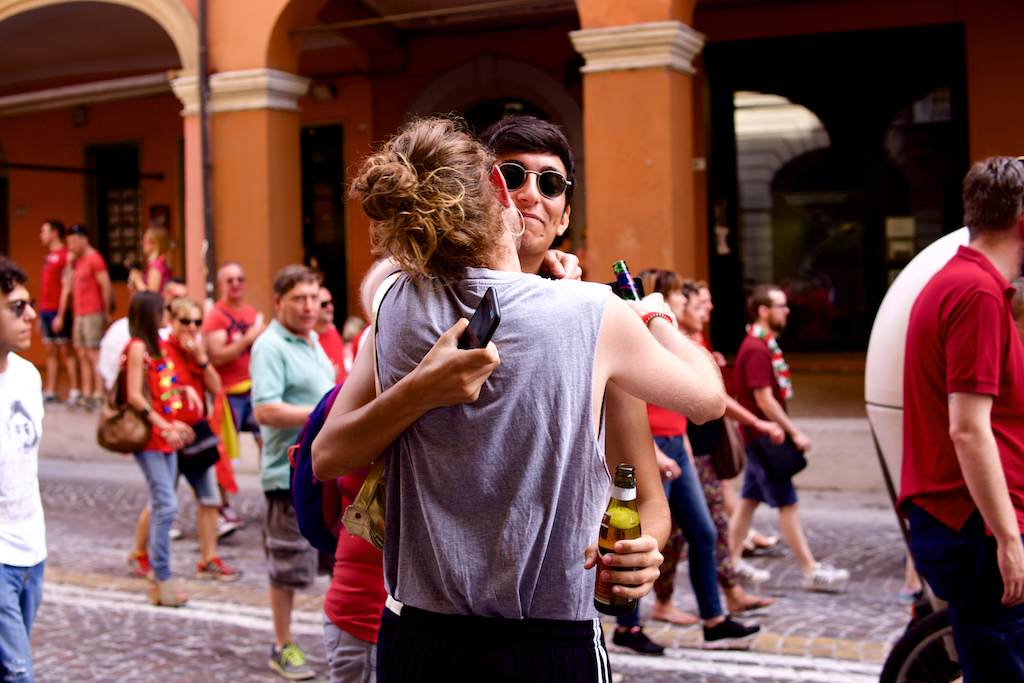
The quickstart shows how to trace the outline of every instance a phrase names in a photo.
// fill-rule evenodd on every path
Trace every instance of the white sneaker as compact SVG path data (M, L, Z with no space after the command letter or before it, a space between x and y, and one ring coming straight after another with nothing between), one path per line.
M217 523L217 528L218 538L226 537L242 526L240 522L233 521L221 514L218 514Z
M735 571L738 578L742 581L750 583L763 583L771 580L771 574L770 570L757 568L742 559L734 564Z
M65 406L70 407L77 407L77 403L81 395L80 390L74 388L69 390L68 396L65 402Z
M169 531L169 539L173 541L182 538L183 534L181 530L176 527L172 526Z
M814 570L808 574L804 574L801 581L802 589L809 591L828 591L838 587L850 579L850 573L845 569L837 568L830 564L819 563L815 564Z

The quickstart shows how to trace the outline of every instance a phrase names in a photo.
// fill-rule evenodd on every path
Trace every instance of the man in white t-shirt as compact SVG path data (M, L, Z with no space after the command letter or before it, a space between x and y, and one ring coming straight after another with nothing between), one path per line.
M42 597L43 573L46 556L45 527L38 481L38 449L44 412L40 374L32 364L13 352L28 350L37 313L26 287L27 275L17 264L0 255L0 680L35 681L30 649L31 626Z

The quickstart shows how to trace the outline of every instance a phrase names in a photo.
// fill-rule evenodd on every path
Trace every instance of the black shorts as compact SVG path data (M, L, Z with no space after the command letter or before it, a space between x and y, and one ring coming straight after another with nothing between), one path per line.
M54 333L52 325L57 316L57 311L40 311L39 315L41 334L44 344L54 344L61 345L70 343L73 323L73 319L69 309L65 314L63 318L64 327L60 333Z
M519 683L526 681L542 681L556 683L610 683L611 671L600 622L597 618L589 621L521 620L437 614L406 606L398 617L389 609L385 608L378 643L378 681L392 682L428 680L440 673L446 681L456 682Z

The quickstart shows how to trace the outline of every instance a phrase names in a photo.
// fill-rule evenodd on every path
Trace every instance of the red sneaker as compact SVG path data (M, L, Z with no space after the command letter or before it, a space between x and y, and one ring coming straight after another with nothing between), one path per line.
M147 552L131 551L128 556L127 565L132 572L134 576L142 578L147 578L150 573L151 569Z
M239 580L243 573L223 563L218 557L215 557L207 563L200 561L197 565L197 571L194 577L198 579L206 578L229 582Z

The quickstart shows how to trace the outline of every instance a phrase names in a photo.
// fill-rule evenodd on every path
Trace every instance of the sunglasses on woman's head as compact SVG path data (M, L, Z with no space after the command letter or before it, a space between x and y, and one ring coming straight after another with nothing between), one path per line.
M516 191L524 185L529 174L537 175L537 187L541 194L550 199L555 199L561 196L572 183L560 173L554 170L536 171L526 169L522 164L512 161L500 163L498 167L504 178L509 191Z

